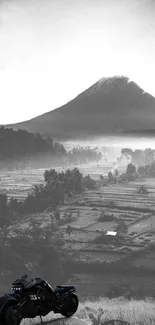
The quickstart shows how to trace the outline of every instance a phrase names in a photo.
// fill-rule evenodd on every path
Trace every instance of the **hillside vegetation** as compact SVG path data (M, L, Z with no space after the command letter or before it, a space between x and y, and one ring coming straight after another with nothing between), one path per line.
M53 141L50 137L44 138L38 133L34 134L33 133L29 133L25 130L18 129L18 131L14 131L13 129L9 128L4 128L2 125L0 128L0 167L6 166L4 164L12 165L19 162L24 160L28 162L31 157L36 158L36 160L42 156L45 158L46 155L49 154L53 157L61 157L67 153L63 145Z
M43 137L38 133L30 133L24 129L25 130L19 129L15 131L11 128L6 128L3 126L0 127L0 169L8 168L9 169L13 169L31 167L37 168L44 167L48 166L52 164L58 166L62 166L66 163L70 164L74 163L79 164L86 163L90 161L99 161L102 157L101 153L98 151L98 147L93 149L89 147L78 147L68 151L65 148L63 144L56 142L49 136Z

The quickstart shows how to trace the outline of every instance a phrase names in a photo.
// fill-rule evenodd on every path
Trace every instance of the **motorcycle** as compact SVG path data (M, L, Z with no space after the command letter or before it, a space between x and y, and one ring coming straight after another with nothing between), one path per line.
M74 286L70 285L58 285L53 291L53 289L48 282L39 278L31 278L26 275L25 274L22 278L18 279L12 283L12 288L13 293L6 294L0 298L0 325L19 325L24 318L34 318L39 315L42 320L42 316L46 316L50 312L59 313L63 316L70 317L74 315L78 308L79 301L77 295L75 294L76 290Z

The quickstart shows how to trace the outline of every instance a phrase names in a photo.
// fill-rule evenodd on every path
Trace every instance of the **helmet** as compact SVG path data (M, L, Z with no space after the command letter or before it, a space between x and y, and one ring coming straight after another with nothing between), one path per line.
M34 277L30 276L29 276L25 274L25 275L20 278L20 282L22 282L23 286L27 289L28 289L35 285L36 283L36 279Z

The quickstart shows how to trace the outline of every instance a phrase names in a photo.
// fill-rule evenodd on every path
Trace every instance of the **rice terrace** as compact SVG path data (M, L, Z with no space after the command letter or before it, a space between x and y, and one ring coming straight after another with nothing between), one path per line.
M151 248L155 243L155 178L140 178L127 182L107 183L104 178L103 184L99 176L104 168L101 163L102 168L97 169L99 165L93 165L85 170L83 166L80 166L81 171L86 175L91 170L90 176L97 182L96 188L91 189L87 189L83 192L69 199L63 204L59 206L60 220L63 220L65 216L71 215L68 221L60 222L59 228L63 234L65 241L65 247L70 250L80 263L80 267L75 267L74 277L67 281L76 285L78 292L81 297L98 296L106 296L110 290L115 292L114 295L123 287L122 292L128 292L128 286L133 290L139 291L140 289L150 295L154 295L152 285L155 281L152 276L152 272L155 268L155 253ZM24 200L29 192L31 192L34 184L44 183L43 173L46 169L8 171L1 173L1 192L6 193L9 199L16 198L20 201ZM53 212L45 212L41 214L34 214L35 221L38 221L43 228L50 225ZM11 230L16 229L18 227L22 229L29 227L29 221L33 219L33 215L26 217L18 223L11 226ZM117 271L117 265L125 267L126 262L130 267L129 272L126 268L121 275ZM86 268L85 263L94 265L96 271L90 271ZM147 188L147 193L142 193L138 190L143 186ZM140 277L135 271L135 267L137 271L142 267L143 271ZM146 272L150 272L151 282L148 278ZM108 171L112 170L113 165L111 162Z

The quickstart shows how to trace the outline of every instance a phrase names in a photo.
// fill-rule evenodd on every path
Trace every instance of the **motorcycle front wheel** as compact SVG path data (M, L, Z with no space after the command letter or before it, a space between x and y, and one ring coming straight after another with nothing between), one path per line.
M11 305L13 306L8 306L4 313L4 317L3 318L4 320L4 324L7 325L20 325L21 321L21 320L17 315L17 309L15 305Z
M63 316L64 316L68 318L74 315L76 312L78 308L79 302L78 297L74 294L72 294L68 299L66 303L66 305L63 309L61 313L62 315Z

